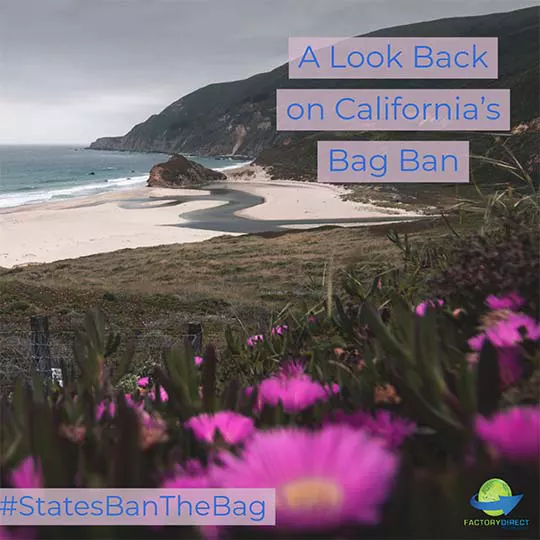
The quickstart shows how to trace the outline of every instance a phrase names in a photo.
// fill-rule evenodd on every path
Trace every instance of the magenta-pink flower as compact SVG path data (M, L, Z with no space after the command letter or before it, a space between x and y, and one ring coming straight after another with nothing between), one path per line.
M164 431L166 430L166 424L164 420L157 414L151 414L147 411L141 408L142 409L137 410L137 415L140 422L141 427L149 429L158 429Z
M9 530L7 528L0 525L0 540L33 540L37 538L37 532L35 528L26 526L22 526L15 529Z
M202 356L195 356L194 358L194 362L196 366L199 366L203 364L204 360Z
M160 387L160 398L162 402L164 402L168 401L169 397L167 392L161 385ZM153 400L157 400L157 396L155 387L148 394L149 397Z
M501 388L505 389L518 383L525 376L525 365L521 356L521 353L517 347L507 347L498 349L499 376L501 384Z
M137 383L139 387L145 388L150 384L150 380L149 377L141 377L143 378L139 378Z
M100 402L96 407L95 413L97 421L100 421L107 412L109 417L114 417L116 408L114 402Z
M538 463L540 456L540 406L524 406L522 407L515 407L496 414L490 418L479 416L476 421L475 428L477 436L494 450L496 454L510 461L519 462L529 462Z
M101 401L96 407L96 420L100 421L106 412L110 418L114 417L116 412L116 404L111 401ZM144 403L136 403L133 398L130 394L125 394L124 398L128 406L134 408L142 408L144 405Z
M248 488L257 489L272 488L276 490L276 516L277 526L286 530L323 531L337 527L358 524L374 525L380 521L382 508L390 493L399 465L399 459L380 442L368 436L365 432L345 426L326 426L321 430L315 431L292 428L283 428L257 433L247 444L244 453L239 458L230 454L223 456L223 467L212 470L212 479L216 488Z
M481 351L486 340L493 344L497 349L501 384L503 388L513 385L523 377L525 367L521 358L520 343L525 339L536 340L540 339L540 326L533 318L521 313L514 313L504 320L499 321L484 332L468 340L469 347L477 353ZM477 354L469 357L472 362L476 362L478 358Z
M289 360L282 364L277 375L278 377L289 378L294 378L301 377L305 375L305 366L303 362L298 360Z
M331 395L334 394L338 394L341 390L340 386L336 383L330 383L332 384L328 384L324 385L325 390Z
M277 335L282 336L288 328L288 325L280 325L282 326L277 326L271 329L271 335Z
M525 365L522 359L520 349L517 347L503 347L497 349L497 357L499 373L500 386L503 390L518 383L523 377L525 373ZM473 354L467 356L470 365L476 364L479 359L479 354ZM472 345L478 346L478 336L469 340L469 344L473 349ZM471 344L474 340L476 343ZM480 341L483 343L483 339Z
M325 387L318 382L312 380L306 375L304 376L291 378L277 377L271 377L266 379L261 382L258 388L258 407L260 411L265 405L276 406L281 403L285 411L289 413L294 413L299 412L321 401L327 401L330 395L330 389Z
M150 381L149 377L143 377L138 380L138 386L148 391L150 385ZM162 402L168 401L168 394L164 388L160 385L160 397ZM148 392L148 396L153 400L156 400L156 391L155 387Z
M363 411L358 411L348 414L338 410L334 415L334 421L363 429L372 436L381 438L389 448L397 449L403 444L406 439L415 433L416 429L416 424L409 420L393 415L389 410L379 409L373 415Z
M485 339L485 334L481 333L473 337L468 340L468 344L471 349L478 352L482 349Z
M486 305L492 310L512 310L514 311L520 309L525 304L525 300L518 294L514 292L504 296L500 297L494 296L496 295L491 295L486 298Z
M253 419L232 411L221 411L214 414L202 414L192 417L186 422L185 426L191 429L197 438L208 443L213 443L218 430L226 443L233 445L241 443L251 436L255 430L255 425Z
M259 334L260 335L254 335L248 338L247 341L248 346L253 347L254 347L257 342L261 342L264 341L264 336Z
M506 347L515 345L523 341L522 332L525 338L534 341L540 339L540 325L531 317L525 314L520 313L516 313L511 315L507 318L488 328L485 333L486 338L497 347Z
M161 483L161 487L167 489L203 489L211 487L211 486L208 474L204 469L199 462L195 462L195 460L191 460L183 467L177 466L173 474L168 477Z
M418 316L422 316L422 317L426 314L428 307L430 307L434 308L438 306L441 307L444 305L444 300L440 299L435 299L437 300L427 300L421 303L415 307L415 312Z
M19 463L19 465L11 473L9 479L14 488L21 489L26 488L31 489L44 487L43 482L42 470L39 462L32 457L28 457Z

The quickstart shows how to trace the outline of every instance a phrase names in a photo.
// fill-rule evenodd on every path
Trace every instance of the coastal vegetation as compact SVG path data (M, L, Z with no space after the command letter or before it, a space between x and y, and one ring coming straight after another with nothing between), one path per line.
M253 310L272 280L280 284L287 298L272 297L266 311L224 322L223 341L217 346L209 342L200 356L181 340L142 363L133 351L123 350L115 334L135 327L136 317L117 308L87 314L74 339L74 362L61 362L63 386L51 385L46 394L35 375L29 385L20 379L2 403L1 472L3 485L19 487L234 487L276 488L278 524L274 527L207 527L69 528L33 529L33 538L125 538L231 538L468 538L485 535L484 529L472 527L480 511L470 504L487 478L501 478L523 497L514 513L524 527L511 532L524 538L537 537L539 442L538 374L540 358L538 217L537 187L523 176L523 189L511 188L461 203L457 215L402 225L400 231L375 226L369 230L330 230L281 235L276 238L247 237L205 242L206 255L191 272L206 272L220 303L205 306L213 314L226 313L235 294L237 305ZM128 306L130 286L141 287L140 269L149 263L157 272L160 251L164 267L177 248L188 272L186 246L134 251L6 272L1 277L3 299L73 303ZM163 301L162 310L174 319L183 301L149 291L139 294L141 306ZM259 260L234 288L230 283L257 253ZM310 261L324 277L324 281L307 286ZM126 274L130 254L139 257L139 276L133 268ZM507 537L507 530L492 525L490 537ZM303 283L304 298L293 298L294 283ZM20 305L7 316L3 302L3 321L16 320ZM2 538L19 538L17 529L3 529Z
M423 212L422 219L358 227L336 227L218 237L202 242L122 250L49 263L0 270L0 485L10 488L167 488L275 488L277 508L275 527L166 527L143 521L139 527L0 527L0 540L80 538L235 539L478 538L538 537L540 497L540 282L539 201L537 11L522 10L511 13L431 22L385 30L371 35L500 35L500 77L496 84L513 89L513 132L506 134L450 134L452 138L472 141L472 183L458 186L358 186L346 196L356 201ZM120 150L248 154L277 178L314 179L317 134L275 133L273 102L276 87L305 83L288 81L285 67L242 81L207 87L187 96L122 137L98 140L92 147ZM62 373L60 379L38 374L29 341L29 322L35 316L49 317L53 366ZM185 181L186 163L182 157L172 178L160 163L154 179L160 186ZM519 500L493 500L483 489L490 478L504 483ZM189 322L203 325L202 347L195 351L184 330ZM502 507L490 506L486 519L481 504L501 502ZM187 165L196 178L209 171ZM398 138L390 133L370 137Z

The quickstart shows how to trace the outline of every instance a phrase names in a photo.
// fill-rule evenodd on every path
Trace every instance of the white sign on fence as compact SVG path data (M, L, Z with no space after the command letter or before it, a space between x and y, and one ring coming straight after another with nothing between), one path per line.
M52 381L56 383L61 387L63 387L63 383L62 372L60 368L51 368L51 375Z

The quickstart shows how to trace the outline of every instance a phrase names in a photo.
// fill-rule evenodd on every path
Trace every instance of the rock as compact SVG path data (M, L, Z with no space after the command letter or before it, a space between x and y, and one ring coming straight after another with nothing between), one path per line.
M212 182L226 179L226 175L220 172L209 169L180 155L174 155L167 162L158 164L151 169L148 181L148 187L155 187L178 188L189 187L197 187Z

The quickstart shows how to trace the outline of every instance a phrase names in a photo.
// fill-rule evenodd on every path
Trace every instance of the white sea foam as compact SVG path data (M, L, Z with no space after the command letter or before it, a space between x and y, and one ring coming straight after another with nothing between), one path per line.
M96 194L102 192L106 192L130 188L139 185L144 185L148 176L137 176L112 179L100 182L50 190L44 190L21 193L4 193L0 195L0 208L9 208L19 206L46 202L54 200L59 200Z
M22 192L0 193L0 208L9 208L26 205L42 203L57 200L69 199L124 189L145 185L149 175L140 176L117 178L86 184L49 190L41 190ZM220 167L213 167L213 170L221 172L243 167L250 164L250 160Z

